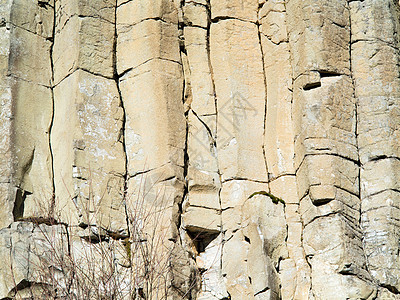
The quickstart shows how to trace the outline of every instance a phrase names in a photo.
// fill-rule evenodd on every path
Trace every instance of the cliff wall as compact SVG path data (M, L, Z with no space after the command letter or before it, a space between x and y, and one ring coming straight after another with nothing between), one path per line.
M0 254L5 263L0 269L0 299L15 297L44 281L33 275L28 257L33 250L56 251L46 238L49 232L68 243L69 254L94 242L127 249L137 243L150 243L137 235L137 225L159 242L154 251L169 254L160 260L167 262L165 285L168 299L400 299L400 80L399 57L400 7L398 1L387 0L78 0L0 0ZM154 220L146 223L142 211L163 212ZM123 263L125 257L117 256L118 264L128 274L135 265ZM144 292L140 282L135 284L136 292L147 298L163 299Z

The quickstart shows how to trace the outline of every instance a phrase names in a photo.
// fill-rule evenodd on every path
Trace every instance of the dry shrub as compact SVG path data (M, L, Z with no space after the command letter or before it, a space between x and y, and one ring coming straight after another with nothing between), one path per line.
M74 226L60 223L54 218L30 218L20 220L35 223L35 229L41 237L35 241L30 254L27 255L32 271L30 283L23 291L16 288L14 298L27 298L27 289L30 299L169 299L171 290L171 268L175 242L169 241L169 225L171 218L171 209L166 202L166 196L161 188L156 193L148 191L138 191L135 201L129 201L130 205L126 205L127 234L123 234L110 232L98 225L101 218L98 212L89 220L89 224ZM181 296L186 299L186 294Z

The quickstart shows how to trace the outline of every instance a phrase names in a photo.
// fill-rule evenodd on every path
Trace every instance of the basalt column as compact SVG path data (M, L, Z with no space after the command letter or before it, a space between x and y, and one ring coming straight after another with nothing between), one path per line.
M370 282L371 278L368 274L362 244L362 234L359 223L360 215L359 168L356 134L356 108L351 74L350 53L350 12L347 2L342 0L332 1L300 1L292 0L287 3L289 38L292 53L293 85L293 113L295 137L294 142L295 154L294 158L300 203L300 210L303 226L303 245L311 271L311 294L318 299L360 298L366 299L374 294L375 290Z
M399 41L399 6L397 2L391 1L355 1L349 3L351 15L351 59L358 113L358 141L361 166L360 180L361 198L361 223L363 231L363 243L369 272L379 285L385 287L390 291L398 293L400 289L400 281L399 243L400 233L399 229L400 205L399 185L400 155L399 139L400 133L400 118Z
M51 52L53 33L54 2L45 0L40 6L34 1L2 1L2 48L1 113L1 174L0 184L1 190L2 208L0 226L5 227L15 220L31 216L47 216L53 205L52 157L49 137L53 114Z
M54 45L52 54L54 73L54 118L51 133L51 145L53 150L56 211L60 214L59 218L69 224L77 224L98 225L107 230L116 231L126 231L124 203L125 169L125 156L123 144L123 124L124 114L117 84L114 79L115 65L115 1L87 1L83 0L65 1L56 1L56 16Z

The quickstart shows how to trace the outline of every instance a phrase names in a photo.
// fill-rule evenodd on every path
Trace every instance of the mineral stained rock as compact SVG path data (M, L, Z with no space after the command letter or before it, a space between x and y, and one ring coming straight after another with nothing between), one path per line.
M34 270L52 251L70 258L94 244L114 251L118 280L134 287L116 298L177 299L400 299L400 6L398 1L383 0L0 0L0 257L5 263L0 268L0 299L33 297L41 287L50 285L46 278L34 276ZM152 249L161 256L156 267L166 266L162 278L165 290L161 298L159 285L148 291L145 283L131 278L149 278L145 259L133 258L135 249ZM53 262L50 266L66 277L66 264ZM120 277L131 273L129 284ZM145 266L143 273L137 271L138 266Z

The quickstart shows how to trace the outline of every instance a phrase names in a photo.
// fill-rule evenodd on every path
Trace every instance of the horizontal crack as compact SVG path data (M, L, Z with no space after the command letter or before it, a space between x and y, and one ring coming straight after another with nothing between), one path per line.
M219 17L212 18L211 21L213 23L218 23L219 21L230 20L236 20L249 23L256 24L257 26L257 22L249 20L247 20L235 17L227 16L217 16Z

